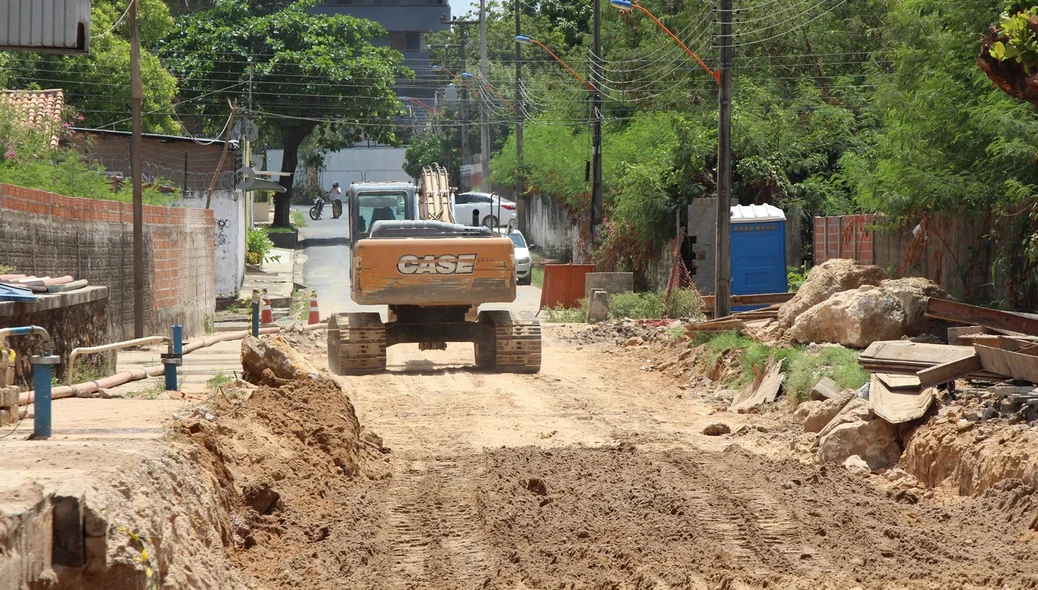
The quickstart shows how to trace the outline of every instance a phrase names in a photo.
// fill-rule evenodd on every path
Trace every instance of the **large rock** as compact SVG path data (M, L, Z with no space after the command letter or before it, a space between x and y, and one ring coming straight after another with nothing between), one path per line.
M913 277L885 280L880 283L880 288L897 298L900 302L904 310L906 318L906 333L912 337L925 331L925 314L929 298L950 299L949 294L938 285L929 279Z
M869 420L859 420L842 424L834 428L819 441L818 458L821 463L843 463L850 457L856 455L863 459L872 471L878 471L896 465L900 457L901 451L897 439L895 427L884 420L876 418Z
M241 359L245 380L258 383L265 369L269 369L277 378L293 380L305 378L309 375L316 372L313 366L283 338L277 335L271 335L258 338L250 336L242 340Z
M819 431L816 436L816 443L834 429L839 426L845 424L869 419L868 401L859 397L855 397L843 407L834 418Z
M832 259L812 268L794 297L780 307L778 319L778 328L785 329L793 325L796 318L812 307L826 300L835 293L857 288L863 285L877 285L888 276L883 269L873 265L862 265L850 260L840 259Z
M848 390L837 395L823 402L815 402L819 404L813 407L802 421L804 432L818 433L838 415L843 409L855 396L854 390Z
M898 298L884 290L874 286L868 285L856 289L835 294L799 315L787 333L793 341L802 343L828 342L856 348L865 348L876 340L898 340L905 332L905 312Z

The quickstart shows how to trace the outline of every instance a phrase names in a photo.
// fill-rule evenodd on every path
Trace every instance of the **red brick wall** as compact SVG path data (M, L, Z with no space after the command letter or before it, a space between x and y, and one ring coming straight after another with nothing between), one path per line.
M70 274L110 288L110 314L113 339L133 338L133 294L132 203L74 198L0 183L0 263L10 265L27 274L59 276ZM207 317L213 316L215 305L214 251L214 218L211 210L164 207L145 205L143 209L145 274L145 331L147 335L168 334L170 324L181 323L188 334L202 333Z
M869 214L821 217L814 217L814 228L813 257L815 266L832 258L845 258L868 264L875 264L874 241L875 237L873 227L876 222L875 215Z

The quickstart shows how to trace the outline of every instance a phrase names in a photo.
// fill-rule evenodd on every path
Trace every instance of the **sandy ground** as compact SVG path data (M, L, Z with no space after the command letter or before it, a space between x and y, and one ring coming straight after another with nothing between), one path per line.
M73 477L89 481L93 494L110 506L110 523L149 527L163 538L162 588L444 588L615 588L620 589L865 588L1038 588L1030 512L1009 517L999 498L897 496L875 482L837 467L822 468L790 448L800 429L784 411L737 416L664 373L640 370L646 361L670 353L648 346L625 349L609 344L579 344L568 337L575 327L546 325L542 371L535 375L492 374L474 371L472 346L451 344L447 351L418 351L416 345L390 348L387 374L337 379L348 400L336 389L271 389L200 424L194 435L167 435L169 413L183 409L184 402L128 400L70 400L56 403L54 442L7 441L0 444L8 465L1 478L44 478L54 487ZM316 367L327 366L323 343L319 338L295 342ZM708 438L701 430L715 421L729 424L733 434Z
M254 547L237 553L238 564L263 588L1019 588L1038 586L1038 568L1029 557L1035 544L1024 523L988 517L997 510L988 499L895 499L880 486L838 467L821 468L790 452L790 441L799 433L785 414L735 415L682 389L666 375L639 370L654 349L623 350L604 345L580 346L560 338L570 327L546 326L544 365L539 375L486 374L471 370L471 347L452 344L446 352L419 352L415 346L390 348L388 374L339 380L355 405L360 424L379 434L390 451L383 459L390 474L328 484L327 492L283 493L283 510ZM720 420L733 427L756 425L744 433L711 438L700 434L703 426ZM255 482L265 469L249 464L231 468Z

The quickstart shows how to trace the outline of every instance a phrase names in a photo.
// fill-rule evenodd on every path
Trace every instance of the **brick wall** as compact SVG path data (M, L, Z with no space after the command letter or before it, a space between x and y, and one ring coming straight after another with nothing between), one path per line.
M113 340L133 338L133 304L132 203L72 198L36 190L0 184L0 263L10 265L27 274L58 276L70 274L110 288L109 309ZM214 246L214 218L211 210L146 206L144 210L144 290L146 335L166 335L173 324L181 323L188 335L201 333L215 309Z
M815 265L836 258L852 259L866 264L876 264L874 247L876 216L872 214L819 217L814 217L814 228L813 257Z
M147 177L161 177L173 183L185 193L207 191L218 166L223 148L223 141L202 144L186 139L146 136L142 138L142 172ZM130 136L124 133L79 132L73 137L72 144L90 163L102 165L108 172L122 172L126 178L130 178ZM233 173L236 168L237 156L234 152L229 152L223 167L218 188L232 189L235 181Z

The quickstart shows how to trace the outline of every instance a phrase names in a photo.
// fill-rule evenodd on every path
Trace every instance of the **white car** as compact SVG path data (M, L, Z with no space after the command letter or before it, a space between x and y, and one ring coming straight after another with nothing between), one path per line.
M518 285L530 285L532 282L532 260L527 242L522 234L517 230L508 231L503 229L499 229L495 232L499 235L504 235L510 238L514 246L514 259L518 281Z
M467 192L456 195L454 205L454 218L456 223L473 226L483 226L493 228L514 226L516 222L517 207L514 202L504 199L493 193Z

